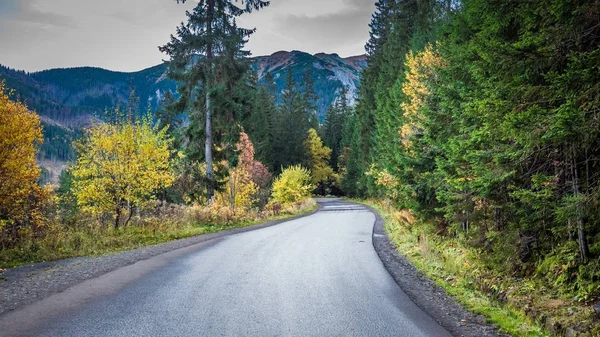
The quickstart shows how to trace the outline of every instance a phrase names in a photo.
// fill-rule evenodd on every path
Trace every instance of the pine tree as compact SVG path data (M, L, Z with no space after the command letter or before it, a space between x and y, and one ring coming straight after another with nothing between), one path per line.
M140 99L136 94L136 92L132 85L130 89L130 95L127 103L126 110L126 117L129 122L132 122L137 119L138 116L140 111Z
M293 76L292 70L289 69L286 77L286 81L281 100L282 100L275 118L275 134L273 147L274 163L274 171L277 173L281 172L281 169L286 167L300 164L304 164L306 160L304 152L303 143L310 125L309 116L306 111L306 107L303 94L298 88Z
M258 85L255 93L255 97L252 105L253 109L251 114L246 123L245 128L255 148L255 155L258 160L266 165L273 171L272 159L273 155L274 129L273 124L277 109L274 92L273 93L266 82Z
M398 138L398 132L402 124L402 113L399 107L404 99L401 87L404 80L404 67L405 57L410 49L410 44L414 27L414 22L416 10L416 0L400 0L392 13L392 28L388 35L388 39L383 43L382 60L381 67L376 86L377 92L375 99L378 107L372 111L375 126L374 127L372 153L372 162L376 164L377 169L386 170L395 175L399 175L400 159L401 155Z
M395 10L396 0L378 0L375 5L376 9L371 21L369 25L370 29L370 38L365 47L368 56L372 58L378 54L391 29L391 13Z
M326 112L324 121L322 125L319 129L319 135L323 141L324 144L332 150L332 154L330 163L334 169L337 166L332 164L338 160L335 158L339 151L338 147L339 143L338 139L341 138L341 133L342 131L339 124L340 107L339 100L337 100L331 104Z
M344 193L350 196L362 196L364 192L364 188L361 185L361 181L364 171L357 149L361 149L361 137L360 133L361 131L359 119L355 113L351 113L345 121L342 138L342 151L338 163L339 170L341 177L341 188Z
M169 90L165 92L165 93L160 102L160 107L154 114L154 115L158 122L159 129L167 128L167 132L170 136L174 138L178 138L177 133L183 123L179 111L182 110L178 107L179 101L175 99L171 91Z
M324 144L332 150L330 164L336 171L338 168L338 162L342 149L342 141L345 121L350 115L350 109L347 98L348 92L347 88L344 86L340 92L340 96L329 108L326 113L325 119L321 128L320 129L321 138L323 139Z
M376 4L376 10L372 18L370 25L371 29L370 34L370 38L365 47L368 58L368 65L363 71L361 77L361 82L359 88L359 97L356 108L356 127L358 130L349 155L356 170L366 172L369 168L372 156L371 149L374 144L375 121L373 112L377 108L376 95L377 84L381 70L383 58L383 46L387 40L391 30L392 16L397 6L396 0L379 0ZM366 175L359 175L361 181L356 181L357 189L354 191L361 194L366 192L365 187L368 184Z
M216 140L229 139L227 148L233 148L239 134L239 130L233 130L237 124L236 108L240 108L235 99L241 93L233 91L240 88L239 82L245 80L245 75L249 68L247 60L249 53L242 48L254 30L239 28L236 23L236 19L243 14L268 6L269 2L258 0L241 1L245 5L242 9L229 0L201 0L192 12L187 12L188 22L177 28L177 36L171 36L171 41L158 49L171 57L169 63L169 77L179 83L178 92L185 109L189 114L190 125L187 130L188 153L196 160L204 157L206 165L207 197L210 201L214 194L215 185L214 166L215 131L219 133ZM218 130L213 130L213 123L225 126ZM204 139L204 152L200 144Z
M311 71L307 70L304 75L302 79L302 89L303 93L302 97L304 106L305 113L308 115L308 119L310 127L314 128L315 130L319 128L319 120L317 114L317 104L318 96L315 89L314 79Z

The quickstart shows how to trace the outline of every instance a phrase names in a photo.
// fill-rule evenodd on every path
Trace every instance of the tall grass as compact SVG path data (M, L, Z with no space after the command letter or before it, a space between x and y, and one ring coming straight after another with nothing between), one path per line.
M249 226L273 220L282 219L310 212L316 208L316 204L312 199L285 207L276 207L263 211L233 212L229 208L216 205L212 207L194 206L168 206L161 209L155 208L150 212L144 212L134 217L128 226L115 229L100 217L82 216L69 224L58 221L52 221L42 233L33 233L24 228L19 235L20 241L12 247L0 250L0 268L6 268L38 262L83 256L96 256L108 253L133 249L145 246L224 230Z
M400 253L407 257L416 267L466 307L471 312L484 315L488 322L495 324L502 332L515 336L531 337L538 336L548 336L540 324L528 318L522 308L518 308L510 303L496 300L492 289L484 289L483 284L487 283L486 278L493 283L494 279L490 274L486 274L477 256L477 251L467 248L458 239L439 235L434 225L418 221L408 210L397 210L383 202L374 200L363 202L376 209L384 219L388 234Z

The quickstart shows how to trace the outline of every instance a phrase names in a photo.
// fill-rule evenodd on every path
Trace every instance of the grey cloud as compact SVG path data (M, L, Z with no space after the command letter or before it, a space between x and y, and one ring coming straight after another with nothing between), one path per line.
M373 11L374 7L374 1L366 0L343 0L344 3L354 7L355 8L364 10L368 10L370 14Z
M35 7L31 1L26 0L24 1L17 1L9 2L5 7L9 9L8 14L14 15L8 20L38 25L48 25L56 27L72 28L76 28L78 27L74 20L66 16L54 13L44 12Z
M185 11L191 9L197 1L190 0L184 5L178 5L171 0L0 0L0 45L7 46L0 54L0 63L14 68L32 71L57 67L98 66L112 70L135 71L160 63L166 56L158 51L158 46L168 42L169 36L185 17ZM240 27L257 27L257 32L246 47L255 55L263 55L282 50L296 49L312 53L320 52L337 53L343 56L355 55L365 52L363 47L368 37L368 27L375 0L272 0L272 6L264 10L240 17Z
M359 44L364 45L365 40L368 35L368 24L369 24L374 2L370 2L363 0L343 0L347 7L336 13L316 16L300 15L287 15L278 19L277 24L278 30L285 31L287 35L293 38L300 43L305 44L311 43L313 48L318 47L324 51L339 48L343 49L346 46Z

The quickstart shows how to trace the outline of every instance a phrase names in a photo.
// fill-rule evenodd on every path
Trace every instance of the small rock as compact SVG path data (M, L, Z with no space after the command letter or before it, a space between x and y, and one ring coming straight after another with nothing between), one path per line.
M573 315L574 314L574 310L570 308L568 308L567 311L569 315Z
M552 333L556 333L561 330L561 325L553 320L551 317L547 317L545 320L545 324L544 325L547 330Z
M597 303L593 305L593 308L596 314L599 315L600 315L600 302L597 302Z
M5 269L0 268L0 273L1 273L5 272Z
M550 317L546 317L543 322L544 322L544 326L548 331L553 332L553 323L551 318Z
M577 332L571 328L566 328L564 333L564 337L575 337L577 336Z

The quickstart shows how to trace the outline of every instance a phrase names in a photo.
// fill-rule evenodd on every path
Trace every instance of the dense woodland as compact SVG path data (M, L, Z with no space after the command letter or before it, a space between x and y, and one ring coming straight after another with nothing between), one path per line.
M451 1L413 0L379 0L371 25L371 38L367 46L368 66L363 73L358 104L354 115L345 128L352 135L343 143L349 153L342 184L346 193L352 196L385 198L400 208L410 209L423 220L437 224L437 233L451 237L462 237L467 245L475 248L492 269L517 277L535 274L548 280L549 285L585 301L600 296L600 209L599 123L600 103L600 2L591 0L571 1L500 1L478 0Z

